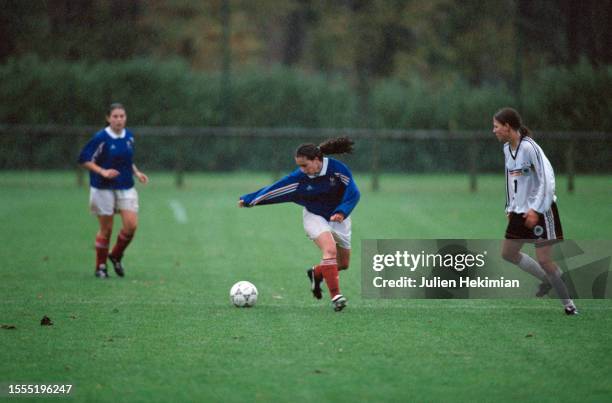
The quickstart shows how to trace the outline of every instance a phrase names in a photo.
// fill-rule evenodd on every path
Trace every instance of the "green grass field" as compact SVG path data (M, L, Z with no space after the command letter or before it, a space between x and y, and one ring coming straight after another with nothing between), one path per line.
M98 225L87 209L88 189L75 187L74 173L28 173L0 172L1 261L0 300L0 325L13 325L16 329L0 329L0 383L69 383L75 385L72 398L79 401L263 401L562 401L599 402L612 400L612 302L608 300L578 300L581 316L565 317L557 300L377 300L360 298L360 240L376 238L462 238L501 239L505 227L503 177L480 176L478 194L468 193L466 176L383 175L380 193L371 193L367 176L355 175L363 197L353 216L353 266L341 275L342 292L349 297L349 307L341 313L334 313L327 302L312 299L304 271L319 259L318 249L306 238L301 225L301 207L289 204L248 209L236 209L237 196L269 183L270 175L236 174L187 175L185 189L176 190L171 175L152 173L150 186L139 187L141 206L139 231L125 258L127 277L99 280L93 277L93 238ZM612 187L610 177L577 177L577 193L568 196L564 178L558 178L559 206L567 239L610 239ZM236 309L229 304L228 291L233 283L246 278L259 286L259 304L253 309ZM176 206L184 207L186 222L177 220ZM50 316L54 326L40 326L40 318Z

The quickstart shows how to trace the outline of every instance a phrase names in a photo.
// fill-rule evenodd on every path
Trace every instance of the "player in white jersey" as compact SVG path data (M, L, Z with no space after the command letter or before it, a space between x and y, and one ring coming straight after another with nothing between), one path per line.
M522 269L540 279L541 283L536 296L545 296L553 287L564 304L566 314L571 315L577 314L576 308L560 275L560 270L552 258L552 244L564 238L556 202L554 170L539 145L530 136L530 131L522 124L520 115L513 108L503 108L495 114L493 121L493 131L499 141L504 143L506 186L506 213L508 217L508 224L502 249L502 258L517 265ZM537 262L520 250L525 242L535 243Z

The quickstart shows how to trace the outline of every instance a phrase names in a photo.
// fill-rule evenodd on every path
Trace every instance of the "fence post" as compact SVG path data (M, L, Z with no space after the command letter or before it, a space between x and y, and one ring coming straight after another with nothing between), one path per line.
M186 140L181 138L187 136L182 136L177 133L172 133L176 135L176 142L177 146L176 150L175 171L175 183L177 188L182 188L184 185L184 170L185 166L184 162L185 156L185 144Z
M566 166L568 179L567 186L568 193L573 193L575 189L574 183L575 171L574 155L575 141L574 139L571 139L567 148L565 158L566 156Z
M378 191L380 187L379 174L380 147L378 139L376 133L373 133L373 139L372 137L373 142L372 151L372 164L371 168L372 172L372 182L371 187L374 192Z
M77 164L76 167L76 184L78 188L82 188L84 185L84 179L85 169L79 164Z
M231 126L232 108L231 60L231 17L230 0L223 0L221 6L222 42L221 40L222 53L221 93L222 124L225 128Z
M77 163L76 166L76 181L77 187L82 188L84 185L85 169L81 165ZM75 143L77 146L75 157L78 156L81 150L87 141L86 135L82 133L77 133L77 140Z
M477 162L478 148L478 144L476 140L476 137L473 133L470 138L468 147L469 147L469 182L469 188L470 192L475 193L477 190Z

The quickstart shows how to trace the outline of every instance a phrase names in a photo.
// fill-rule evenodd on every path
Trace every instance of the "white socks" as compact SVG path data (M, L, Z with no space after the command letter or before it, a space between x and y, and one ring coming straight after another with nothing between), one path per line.
M543 282L547 282L549 281L545 271L542 268L533 258L524 253L520 252L520 259L518 263L519 268L529 273L539 279Z

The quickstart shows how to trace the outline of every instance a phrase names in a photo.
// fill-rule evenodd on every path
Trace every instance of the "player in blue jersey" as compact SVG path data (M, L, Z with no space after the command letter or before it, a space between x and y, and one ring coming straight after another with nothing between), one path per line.
M341 311L346 305L347 300L340 292L338 271L347 269L350 262L351 240L351 213L359 201L360 194L349 169L344 163L325 156L352 152L353 141L344 137L329 140L319 145L311 144L301 144L295 152L295 161L299 168L275 183L252 193L240 196L239 207L250 207L261 205L288 202L293 202L304 207L303 212L303 223L307 236L320 248L322 255L322 261L307 271L314 297L318 299L322 299L321 283L324 278L329 290L334 311Z
M541 148L531 137L530 131L522 124L522 120L517 111L511 108L503 108L494 115L493 122L493 131L500 142L504 143L506 182L506 213L508 217L508 224L502 249L502 258L515 264L520 268L541 280L540 286L536 296L540 297L546 295L550 289L554 288L564 306L566 314L571 315L577 314L576 306L570 297L566 286L561 277L560 271L552 257L552 244L564 238L556 202L554 170ZM520 251L525 242L535 243L537 261Z
M137 169L133 162L134 146L134 136L126 127L126 111L122 104L114 103L109 108L106 118L109 125L94 135L81 151L78 161L84 167L90 171L90 211L98 217L99 227L96 237L96 257L95 276L99 278L107 278L108 274L106 265L107 257L112 262L117 275L123 278L125 271L121 261L125 250L133 238L138 222L138 195L134 187L133 175L137 177L140 182L144 184L148 183L148 177ZM122 227L118 235L116 243L110 254L108 253L113 224L114 213L120 213L122 220Z

